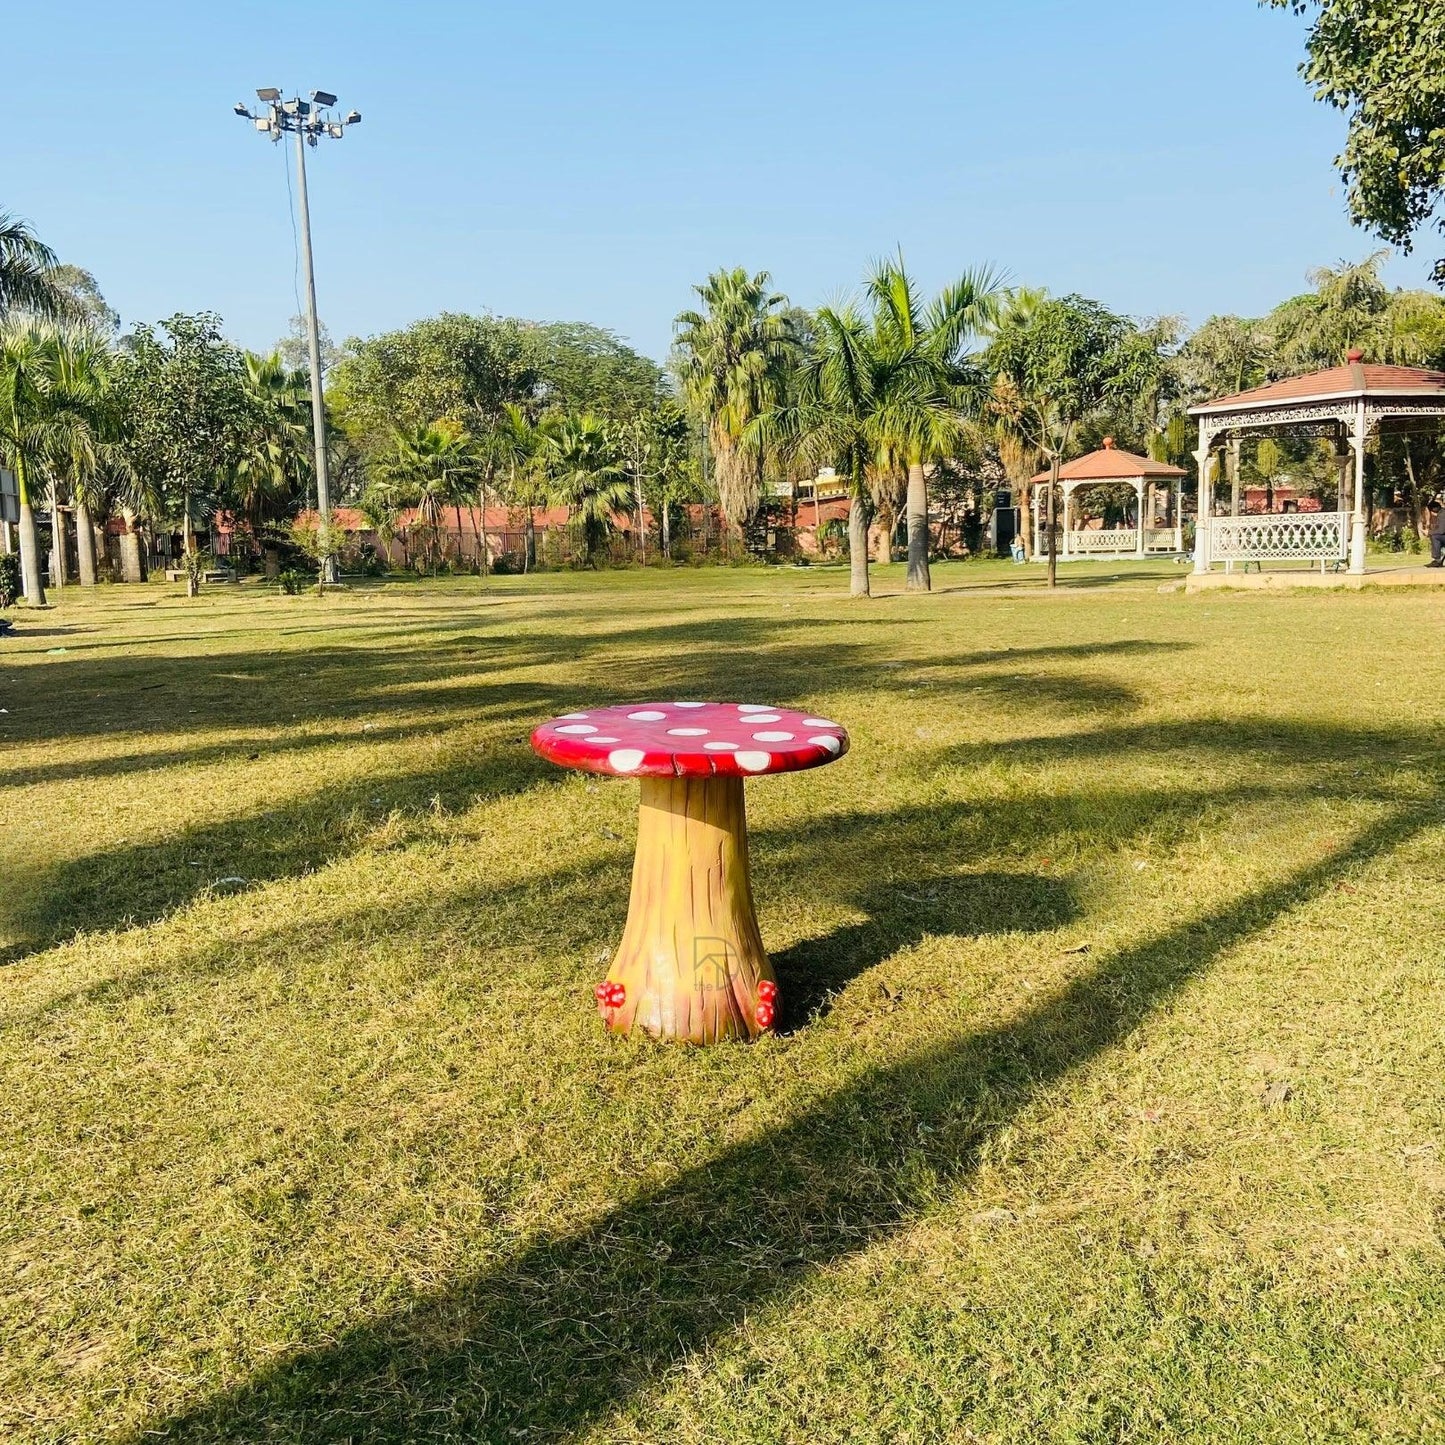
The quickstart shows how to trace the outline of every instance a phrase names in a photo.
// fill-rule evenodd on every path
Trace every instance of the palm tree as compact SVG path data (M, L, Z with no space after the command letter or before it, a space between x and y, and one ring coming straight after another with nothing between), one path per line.
M23 592L31 606L44 605L45 598L40 566L39 541L33 508L33 488L51 481L67 459L89 445L93 431L85 410L92 398L72 389L61 333L52 326L33 322L0 330L0 460L16 475L20 506L20 544ZM57 543L63 535L57 526Z
M596 555L618 512L626 513L631 500L631 485L616 444L606 424L596 416L587 413L561 418L547 433L545 443L545 466L556 500L567 507L573 519L580 522L588 564L595 565Z
M543 463L548 423L534 421L520 405L509 401L503 405L501 415L487 438L487 447L495 466L505 477L505 499L510 506L522 508L524 516L524 573L536 568L535 508L545 503L546 491Z
M877 351L877 334L851 300L834 307L823 307L814 316L814 342L790 389L789 400L755 420L751 429L761 444L774 446L787 457L805 460L811 467L831 466L849 481L851 502L849 520L850 596L870 596L868 530L879 471L887 475L889 460L879 447L878 421L882 387L887 385L887 364Z
M106 489L110 483L124 484L131 472L121 446L122 420L111 386L114 356L107 341L93 329L78 326L55 333L53 387L49 399L52 410L63 410L73 424L67 428L64 443L50 461L52 527L57 583L65 584L65 525L59 490L64 486L74 507L80 582L84 587L97 584L94 518L107 510Z
M966 343L995 320L1006 295L1000 274L987 267L969 271L925 307L900 258L877 264L865 287L872 305L875 346L886 372L876 425L881 452L907 473L908 563L906 585L909 590L929 590L930 585L927 469L948 457L964 437L967 414L980 410L982 384L965 351Z
M443 507L454 503L458 509L458 533L460 545L460 502L469 495L479 464L472 436L455 422L443 420L395 432L393 453L381 466L381 483L392 488L397 499L418 509L429 528L433 575L437 572L440 518Z
M714 272L704 284L695 287L704 309L682 311L675 320L679 372L685 399L706 425L721 509L727 523L736 533L754 515L761 500L765 454L742 443L749 424L778 403L797 350L794 320L786 313L786 298L771 290L771 278L766 271L749 276L743 268Z
M24 311L39 319L61 319L72 313L74 303L53 275L57 264L55 254L37 238L28 224L4 212L0 212L0 322L4 322L11 313Z

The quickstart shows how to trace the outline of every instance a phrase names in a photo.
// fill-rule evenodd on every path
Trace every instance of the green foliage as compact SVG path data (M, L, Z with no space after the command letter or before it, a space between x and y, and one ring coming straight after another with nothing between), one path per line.
M615 514L626 512L633 494L615 438L601 419L586 413L577 416L560 418L545 434L544 463L554 500L567 507L582 531L587 561L594 566Z
M1081 421L1110 402L1158 385L1163 362L1155 345L1126 318L1114 314L1098 302L1072 295L1043 301L1026 318L999 328L986 354L986 365L1009 381L1017 396L1018 422L1038 448L1047 454L1063 454Z
M749 426L781 401L800 346L786 298L771 289L771 276L764 271L751 275L741 267L712 273L704 283L694 287L703 309L682 311L677 317L675 363L688 407L706 429L712 455L715 483L724 517L737 529L754 515L761 501L767 454L764 445L744 445Z
M479 437L500 420L508 403L520 406L531 415L548 408L593 412L606 416L624 416L652 404L661 387L661 370L608 331L582 323L538 324L518 319L445 313L373 338L349 341L330 377L329 397L340 424L371 461L389 449L395 429L409 430L443 420L455 422Z
M1408 251L1418 230L1434 217L1438 229L1445 229L1445 219L1438 214L1445 178L1445 8L1436 0L1261 0L1268 5L1316 15L1301 72L1319 99L1347 113L1349 124L1345 149L1337 162L1347 185L1352 218ZM1445 282L1444 259L1436 265L1436 279Z
M21 566L19 555L12 553L0 554L0 608L9 608L21 596L22 588Z
M55 254L36 236L29 224L0 210L0 323L15 313L27 313L39 319L59 319L68 316L73 308L69 294L57 277Z
M127 431L126 447L135 471L152 479L160 489L162 504L168 513L194 522L193 498L213 506L242 461L258 422L258 405L241 351L222 337L219 318L210 312L193 315L177 314L156 328L138 326L118 367L116 386L125 411Z

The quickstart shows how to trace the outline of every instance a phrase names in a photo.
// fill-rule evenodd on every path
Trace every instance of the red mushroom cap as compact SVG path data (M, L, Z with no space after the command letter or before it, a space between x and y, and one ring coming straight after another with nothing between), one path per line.
M556 718L535 729L531 739L534 750L549 761L571 768L620 776L749 776L806 769L833 761L848 750L848 734L839 724L812 714L755 704L658 702L631 704L580 711Z
M771 1003L776 1000L778 993L778 986L773 980L764 980L759 983L757 991L759 999L766 1003Z
M767 1028L772 1025L775 1015L774 1007L771 1003L761 1002L757 1005L755 1012L755 1018L757 1025L761 1028Z

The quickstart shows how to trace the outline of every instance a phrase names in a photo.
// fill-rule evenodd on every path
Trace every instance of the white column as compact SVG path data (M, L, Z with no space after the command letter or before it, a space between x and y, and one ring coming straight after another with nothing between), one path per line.
M1358 405L1352 442L1354 453L1355 471L1354 504L1351 524L1349 573L1358 575L1365 573L1366 531L1365 502L1365 449L1367 437L1365 404L1362 398Z
M1206 573L1210 570L1209 541L1210 518L1212 511L1212 481L1210 476L1211 434L1201 431L1200 449L1195 454L1199 475L1194 571L1199 574Z
M1172 494L1174 541L1174 549L1176 553L1183 551L1182 504L1182 478L1175 481Z
M1137 497L1136 530L1137 541L1136 546L1136 557L1143 559L1146 551L1145 483L1143 478L1137 478L1135 484Z
M1036 561L1045 552L1043 533L1043 507L1039 488L1035 486L1032 490L1031 502L1034 543L1033 550L1033 557Z
M1241 475L1241 438L1233 437L1229 444L1229 455L1231 494L1231 516L1238 517L1241 513L1242 482Z

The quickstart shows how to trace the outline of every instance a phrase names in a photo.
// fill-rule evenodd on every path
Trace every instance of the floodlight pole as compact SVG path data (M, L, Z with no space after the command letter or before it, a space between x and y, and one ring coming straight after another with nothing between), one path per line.
M330 493L321 362L305 158L306 136L299 126L295 131L297 163L297 182L303 262L305 274L308 338L319 531L321 550L321 581L323 585L336 583L339 579L336 559L330 544Z
M329 471L326 440L323 384L305 155L307 145L315 146L322 135L340 140L346 126L360 122L360 113L353 110L340 123L328 120L325 112L336 103L336 97L325 92L313 92L310 103L298 98L283 103L278 90L269 87L256 92L265 109L261 114L254 114L243 104L235 105L235 113L254 122L256 129L275 142L288 130L295 134L301 243L306 285L306 312L313 421L313 433L321 555L320 582L323 587L338 581L337 561L331 546Z

